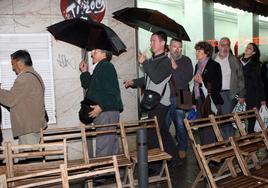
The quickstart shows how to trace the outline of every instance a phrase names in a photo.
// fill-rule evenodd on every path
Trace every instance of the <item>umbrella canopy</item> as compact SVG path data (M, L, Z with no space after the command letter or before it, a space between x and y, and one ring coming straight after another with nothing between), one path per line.
M83 19L75 18L77 19L71 19L62 21L46 28L55 38L55 39L63 41L74 45L90 51L94 49L101 49L109 51L116 55L118 55L122 52L126 51L126 47L116 33L110 28L104 24L92 21L88 21Z
M179 24L175 22L175 21L164 14L156 10L141 8L133 8L135 7L129 8L129 7L117 11L113 13L113 17L118 20L132 27L137 28L139 27L152 32L161 31L159 30L166 32L166 34L170 37L188 41L190 41L190 39L184 28Z

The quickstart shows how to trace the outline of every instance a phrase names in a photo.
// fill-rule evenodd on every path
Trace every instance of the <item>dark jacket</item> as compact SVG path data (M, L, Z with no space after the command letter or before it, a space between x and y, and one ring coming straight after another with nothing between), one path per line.
M133 87L141 87L146 85L146 89L149 89L154 91L160 94L161 96L163 93L160 103L166 106L170 105L170 88L168 84L169 79L170 79L172 67L171 69L171 62L170 60L165 53L163 53L147 60L141 65L143 65L144 73L148 76L147 79L144 78L134 79L134 83ZM145 79L148 82L146 83L145 84Z
M189 90L189 82L192 80L193 76L193 66L190 58L186 56L182 55L179 59L175 61L178 67L176 69L172 69L172 75L174 79L174 81L173 82L171 78L170 84L171 90L171 97L175 96L176 89L177 90L181 89L184 90ZM175 85L174 87L174 83L175 81Z
M267 63L263 63L261 67L261 72L262 80L264 85L264 89L266 102L268 105L268 63L266 62Z
M123 111L123 104L122 104L120 91L117 74L115 69L112 63L111 63L105 59L104 59L97 64L91 76L89 72L85 72L80 75L81 84L83 88L87 90L86 95L87 98L95 102L101 107L102 111Z
M143 65L144 73L146 73L150 78L150 80L156 84L159 84L165 79L169 76L171 75L171 69L172 71L170 59L165 54L161 54L145 61L142 65ZM133 86L134 88L139 87L141 87L145 85L145 78L143 77L141 78L132 80L134 81L134 85Z
M223 104L223 100L220 94L220 93L222 86L222 74L220 64L210 58L207 63L205 67L201 76L202 76L203 82L206 88L209 90L208 86L209 84L211 88L210 89L211 97L215 105L222 104ZM200 94L204 101L204 95L201 88L202 87L201 83L199 87L200 89ZM194 96L195 96L194 89L193 90L193 104L197 104L196 103ZM195 75L197 71L197 66L196 64L195 71Z
M260 106L260 102L265 100L265 98L262 80L261 81L260 63L253 62L251 59L244 67L243 65L243 70L245 81L246 96L245 97L247 108L250 109L254 107L258 107Z

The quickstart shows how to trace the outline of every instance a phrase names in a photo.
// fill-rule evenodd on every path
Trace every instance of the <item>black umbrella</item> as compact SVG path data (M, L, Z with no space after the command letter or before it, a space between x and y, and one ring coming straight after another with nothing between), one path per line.
M170 37L188 41L190 41L190 39L184 28L179 24L175 22L175 21L164 14L156 10L141 8L129 8L129 7L117 11L113 13L113 17L118 20L132 27L137 28L139 27L152 32L161 31L159 30L166 32L166 34Z
M126 50L126 46L124 44L115 32L110 28L104 24L92 21L88 21L83 19L75 18L77 19L71 19L62 21L46 28L55 38L55 39L63 41L74 45L90 51L94 49L101 49L109 51L116 55L118 55L122 52Z

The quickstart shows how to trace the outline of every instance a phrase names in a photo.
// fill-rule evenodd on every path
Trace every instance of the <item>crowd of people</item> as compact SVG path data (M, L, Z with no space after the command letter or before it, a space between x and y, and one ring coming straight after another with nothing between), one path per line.
M182 54L183 41L173 38L167 46L167 34L161 31L151 34L150 45L153 57L147 57L143 53L138 53L138 61L144 71L144 77L124 80L125 89L143 87L159 94L161 98L158 104L146 112L149 118L157 117L165 150L174 157L170 164L179 164L187 157L187 133L183 121L190 109L181 108L177 106L178 93L192 92L191 108L197 110L198 118L208 116L202 112L202 106L208 94L217 109L213 112L217 115L231 113L237 103L246 104L247 109L257 108L266 104L267 92L265 96L264 84L262 79L267 78L267 69L261 69L259 47L253 43L248 44L243 54L238 57L234 56L230 48L231 44L230 39L226 37L221 38L218 44L218 49L216 53L211 44L205 41L198 42L195 46L197 63L194 69L191 58ZM24 50L19 50L10 55L12 67L17 76L13 86L10 90L0 89L0 104L10 110L13 136L18 138L20 144L33 144L38 143L40 138L39 134L40 128L48 127L45 117L44 92L44 84L39 74L33 69L30 54ZM116 70L111 62L112 56L111 52L101 49L93 49L91 55L94 69L92 75L88 70L88 64L83 61L79 64L81 85L86 91L85 97L95 102L88 116L94 118L93 124L108 124L120 122L120 114L123 110L123 104ZM120 150L117 135L96 136L96 156L101 156L117 154ZM201 144L215 143L214 133L208 128L203 128L199 133ZM230 123L220 129L225 140L234 134L233 127ZM159 145L154 131L148 131L148 147L152 148ZM248 126L248 133L254 132L255 121L251 120ZM171 136L170 129L172 123L175 127L175 139ZM193 79L193 87L190 89L190 83Z
M243 54L238 57L232 54L231 45L231 40L227 37L222 37L218 43L218 49L216 53L211 44L205 41L198 42L195 46L197 62L194 71L190 57L182 55L182 40L171 39L168 49L167 46L167 38L164 32L157 32L152 34L151 39L151 43L152 57L148 58L143 54L139 54L138 61L144 69L145 76L139 79L125 80L124 83L126 88L134 88L143 86L148 89L158 92L166 91L161 96L160 103L154 108L148 111L148 117L157 116L165 150L172 155L175 163L180 164L186 158L187 146L187 133L183 121L189 111L182 108L178 108L177 101L178 100L177 91L185 90L186 91L192 90L192 108L197 110L197 118L205 117L209 114L202 111L202 107L206 99L207 95L211 95L211 101L215 106L214 114L221 115L231 113L237 103L246 104L246 109L258 108L262 105L266 104L264 88L264 83L261 76L260 52L258 46L252 42L248 44ZM207 144L215 142L215 136L213 132L210 128L201 128L199 134L201 144ZM221 127L221 132L224 139L227 139L235 134L232 124L227 124ZM177 147L169 131L171 123L175 126ZM250 133L254 132L255 121L250 119L247 131ZM150 132L148 135L148 146L153 147L156 143ZM193 79L193 86L190 90L189 86ZM262 75L268 74L264 70Z

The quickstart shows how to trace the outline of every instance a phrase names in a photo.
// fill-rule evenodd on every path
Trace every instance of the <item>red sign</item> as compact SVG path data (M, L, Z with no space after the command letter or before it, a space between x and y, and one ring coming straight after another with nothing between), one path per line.
M105 12L105 4L104 0L61 0L60 5L61 10L62 14L65 19L80 18L86 19L87 20L91 19L97 22L101 22L102 18L103 19Z

